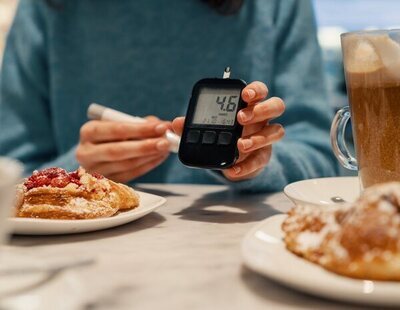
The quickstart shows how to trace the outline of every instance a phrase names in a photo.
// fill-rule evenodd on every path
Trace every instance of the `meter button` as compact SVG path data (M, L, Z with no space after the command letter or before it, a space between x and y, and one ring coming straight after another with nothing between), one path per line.
M197 143L199 141L200 135L200 131L198 130L190 130L187 135L186 140L187 143Z
M232 133L228 132L222 132L219 134L218 141L218 145L229 145L231 143L232 137Z
M216 137L216 132L212 131L205 131L203 135L202 142L204 144L211 144L215 143Z

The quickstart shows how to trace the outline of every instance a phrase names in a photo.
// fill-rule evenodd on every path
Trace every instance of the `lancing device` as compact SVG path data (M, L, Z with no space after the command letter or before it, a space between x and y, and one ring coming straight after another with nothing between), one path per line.
M130 115L107 107L94 103L92 103L88 108L87 113L87 117L92 120L102 120L120 122L143 123L147 122L147 120L140 117ZM170 152L177 153L179 149L180 137L174 133L170 130L167 130L165 135L167 139L170 143Z

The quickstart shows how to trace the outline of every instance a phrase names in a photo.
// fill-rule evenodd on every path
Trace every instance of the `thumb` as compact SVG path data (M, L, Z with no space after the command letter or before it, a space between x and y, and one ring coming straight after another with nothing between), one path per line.
M175 133L179 135L180 137L182 134L184 125L185 117L178 117L174 119L172 123L172 127Z

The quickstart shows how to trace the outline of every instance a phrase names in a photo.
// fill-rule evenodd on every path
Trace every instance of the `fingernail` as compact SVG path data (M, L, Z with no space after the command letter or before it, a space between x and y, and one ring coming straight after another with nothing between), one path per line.
M243 139L242 142L243 147L245 150L251 148L253 145L253 141L250 139Z
M239 174L241 171L241 167L239 166L233 166L232 169L233 169L235 174Z
M163 134L167 129L166 125L162 124L160 124L156 126L155 129L156 133L161 134Z
M242 110L239 112L239 116L242 122L246 122L252 119L253 117L253 113L249 111L244 111Z
M160 140L162 141L157 142L156 146L158 150L162 151L168 149L169 145L169 142L165 140Z
M252 89L248 89L247 92L247 96L251 99L252 99L256 96L256 92Z

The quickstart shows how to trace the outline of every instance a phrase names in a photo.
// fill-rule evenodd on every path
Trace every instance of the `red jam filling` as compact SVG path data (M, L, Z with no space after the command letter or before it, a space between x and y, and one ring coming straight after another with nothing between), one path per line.
M28 190L39 187L48 186L58 188L63 188L69 184L69 183L73 183L79 186L81 185L80 178L78 171L74 171L70 173L63 169L59 168L49 168L36 172L26 180L24 184ZM98 179L104 178L103 176L97 173L92 173L92 176Z
M89 174L93 175L92 176L98 179L103 179L104 177L104 176L98 173L94 172Z
M33 175L28 178L24 184L28 190L39 187L47 186L59 188L62 188L66 186L70 183L74 183L78 185L81 185L78 174L75 172L69 173L63 169L59 168L49 168L34 173Z

